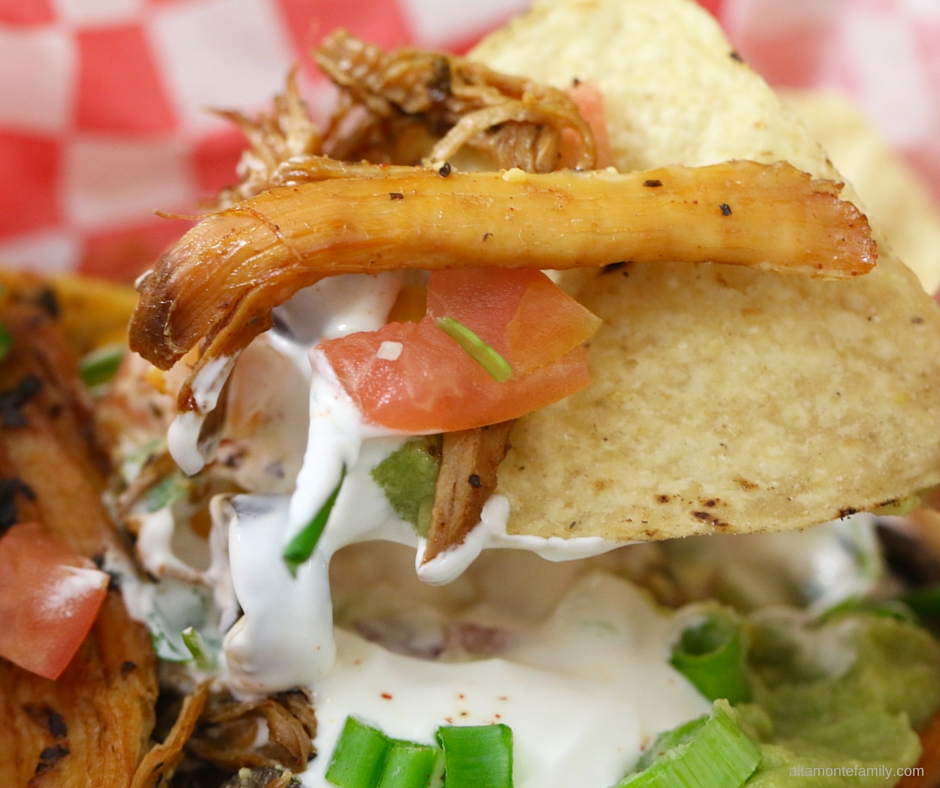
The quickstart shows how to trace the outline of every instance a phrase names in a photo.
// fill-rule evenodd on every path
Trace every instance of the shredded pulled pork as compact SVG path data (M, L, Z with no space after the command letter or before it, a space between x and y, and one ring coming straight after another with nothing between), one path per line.
M296 71L290 71L284 93L275 97L273 110L269 114L262 113L253 119L240 112L231 110L216 110L216 113L236 124L245 136L250 146L242 155L237 170L241 180L239 184L222 192L216 202L216 207L223 208L253 196L270 187L272 178L280 166L294 158L320 154L322 150L322 140L319 130L309 117L306 106L299 93L296 78Z
M398 164L449 162L463 146L490 154L492 169L519 167L530 172L549 172L560 167L562 129L572 129L583 142L577 165L579 169L593 169L596 153L593 135L574 102L560 90L524 78L501 74L482 65L447 54L407 48L387 53L340 30L327 37L313 55L320 67L340 89L340 104L324 136L323 151L332 158Z
M331 275L413 268L433 270L460 267L529 267L543 269L595 267L626 259L638 262L718 262L821 277L851 277L871 271L878 253L866 219L853 204L839 199L841 184L815 179L785 163L730 162L701 168L669 167L640 173L451 173L447 178L431 169L356 165L354 177L337 177L275 189L206 217L174 246L139 284L141 299L130 326L130 347L160 368L167 369L203 338L203 354L177 398L181 413L196 409L191 383L213 359L233 358L272 323L272 310L300 289Z
M171 779L184 754L183 749L204 709L209 692L209 684L203 684L185 699L181 710L171 730L162 743L155 746L150 750L142 761L134 777L131 788L157 788Z
M229 694L215 694L209 698L195 731L187 744L188 752L229 772L248 767L282 767L297 772L303 771L315 751L312 740L316 733L316 720L310 693L306 690L296 689L267 697L239 702ZM260 726L266 726L266 743L256 747Z
M303 181L320 178L316 158L325 155L327 161L367 161L375 163L440 165L456 156L464 146L489 156L482 162L489 169L517 167L530 172L546 172L559 168L563 132L568 129L575 139L575 165L582 170L595 167L596 147L591 128L579 114L577 106L564 92L523 78L503 75L484 66L447 54L406 48L387 53L342 31L335 31L314 52L315 60L340 91L338 106L323 135L313 122L299 93L294 70L289 75L284 93L275 97L272 111L251 118L235 110L215 110L240 128L250 145L238 164L239 183L219 194L214 207L225 208L254 196L284 180L284 168L292 170L291 179Z
M273 767L260 767L251 769L246 767L241 770L221 787L224 788L289 788L297 785L290 772L286 772Z
M424 557L425 564L439 554L462 543L470 532L479 522L484 505L497 486L497 468L509 451L512 420L484 427L444 434L442 445L442 456Z

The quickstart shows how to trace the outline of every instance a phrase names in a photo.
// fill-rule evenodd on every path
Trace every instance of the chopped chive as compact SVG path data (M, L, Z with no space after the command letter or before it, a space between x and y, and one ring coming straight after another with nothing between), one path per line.
M6 357L13 345L13 339L12 335L6 327L0 324L0 360Z
M189 626L181 632L182 640L194 659L198 668L202 670L210 670L215 667L215 661L208 652L204 641L200 633L191 626Z
M432 777L443 771L442 752L436 747L411 742L394 740L391 744L382 776L377 784L377 788L426 788L432 784Z
M338 788L376 788L382 776L391 742L383 732L349 716L346 721L334 751L325 777L328 782Z
M744 668L744 652L739 625L728 615L712 612L702 623L686 628L673 648L670 663L690 681L709 700L725 699L733 704L749 701L751 695Z
M95 388L109 382L117 373L126 351L126 346L122 343L112 343L96 349L83 356L79 363L79 371L82 378L88 388Z
M504 724L475 726L443 726L438 729L437 738L443 750L447 788L513 788L513 738L511 729Z
M321 508L305 527L293 537L283 551L282 557L291 575L296 576L297 570L312 554L328 520L346 475L347 470L344 462L342 467L339 481Z
M437 318L436 324L442 331L456 341L461 348L489 374L499 382L506 382L512 377L513 371L509 363L493 348L485 342L475 333L460 322L449 316Z
M757 747L738 726L727 703L718 700L709 716L698 718L660 735L639 761L635 771L616 784L615 788L741 788L761 762L761 753Z

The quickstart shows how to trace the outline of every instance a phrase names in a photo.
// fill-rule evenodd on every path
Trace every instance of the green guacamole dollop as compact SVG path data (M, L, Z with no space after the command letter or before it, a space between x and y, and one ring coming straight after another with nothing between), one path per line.
M389 502L400 518L414 525L419 536L427 537L434 500L436 482L440 466L441 448L441 437L436 435L411 439L377 465L371 472L372 477L383 490Z
M844 786L895 786L903 770L916 764L922 749L916 732L940 709L940 645L922 628L893 619L864 613L840 618L821 626L809 627L784 620L751 622L748 667L754 702L736 706L740 724L761 749L762 762L746 784L750 788L840 788Z

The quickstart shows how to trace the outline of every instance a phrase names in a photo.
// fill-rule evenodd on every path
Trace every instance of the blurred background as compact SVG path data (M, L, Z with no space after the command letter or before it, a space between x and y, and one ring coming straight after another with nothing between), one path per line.
M156 217L154 210L184 214L234 179L234 167L244 143L242 135L206 110L211 107L249 110L266 108L293 64L300 64L301 89L316 114L323 114L331 95L307 54L327 32L339 26L383 47L407 44L465 52L484 34L530 4L526 0L87 0L0 0L0 262L45 271L73 270L129 281L188 226L183 220ZM743 58L777 88L818 88L851 99L861 112L856 118L851 109L829 114L818 134L846 135L845 123L867 117L882 138L922 180L922 205L940 204L940 1L924 0L701 0L701 4L718 20ZM867 170L882 171L884 150L865 152ZM873 193L895 203L891 190L877 185ZM930 234L922 236L924 246L940 248ZM910 182L903 177L892 189L906 188Z

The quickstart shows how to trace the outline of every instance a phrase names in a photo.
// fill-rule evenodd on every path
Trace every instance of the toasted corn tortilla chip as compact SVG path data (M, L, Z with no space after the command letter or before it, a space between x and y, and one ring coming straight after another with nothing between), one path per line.
M519 421L512 435L513 448L499 469L499 490L511 503L508 531L543 536L599 536L615 540L659 539L696 534L767 531L799 528L878 506L940 482L940 313L913 273L885 246L875 272L850 282L820 282L713 265L627 266L594 276L581 285L580 299L606 323L587 345L593 382L585 391ZM840 177L805 127L750 68L738 60L713 19L693 2L666 0L548 0L483 42L473 55L495 68L566 87L576 78L594 80L605 95L608 129L617 167L628 169L674 164L702 165L739 157L767 162L785 159L821 178Z

